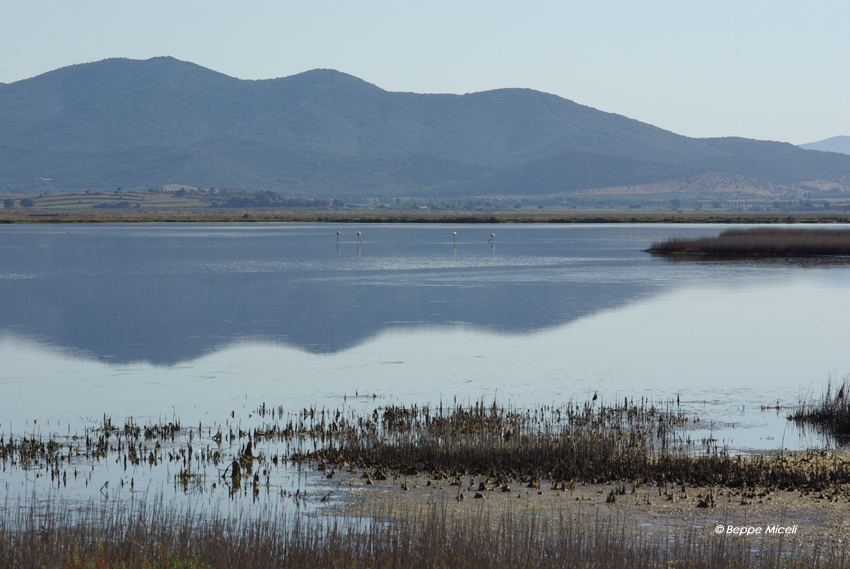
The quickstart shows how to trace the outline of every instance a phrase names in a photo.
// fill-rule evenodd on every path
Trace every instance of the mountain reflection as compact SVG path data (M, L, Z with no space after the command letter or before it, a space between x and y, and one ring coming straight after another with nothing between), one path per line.
M644 273L654 261L638 251L647 239L613 228L556 233L549 228L498 227L503 242L492 248L486 242L490 227L454 227L459 234L475 241L453 247L449 228L360 226L366 236L360 249L352 242L334 243L336 227L316 225L290 226L245 226L80 226L69 229L48 226L6 227L0 234L0 299L0 333L32 339L118 364L141 361L164 366L192 359L244 340L280 343L317 354L343 351L387 330L400 327L472 326L500 333L521 334L561 325L600 311L609 310L668 289L676 278L658 279Z

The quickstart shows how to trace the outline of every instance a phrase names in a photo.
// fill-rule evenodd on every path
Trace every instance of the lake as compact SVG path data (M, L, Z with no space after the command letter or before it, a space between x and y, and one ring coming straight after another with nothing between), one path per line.
M674 236L714 235L731 226L691 225L580 225L184 224L0 225L0 436L72 434L101 423L106 414L115 423L179 420L185 425L252 424L262 403L296 412L304 407L339 407L489 401L521 407L587 401L596 393L604 401L679 401L684 412L701 420L687 436L715 438L735 451L794 449L833 444L791 425L785 416L802 399L819 396L829 378L850 374L850 264L806 262L673 262L641 252L654 241ZM7 493L26 495L40 484L5 470Z

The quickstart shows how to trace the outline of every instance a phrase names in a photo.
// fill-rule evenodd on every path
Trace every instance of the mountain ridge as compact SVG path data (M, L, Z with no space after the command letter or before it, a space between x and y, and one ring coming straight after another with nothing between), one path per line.
M798 145L802 148L812 150L817 150L825 152L832 152L844 154L850 154L850 136L842 135L838 136L832 137L820 141Z
M310 195L331 191L344 195L460 195L508 192L513 194L562 193L601 188L610 183L639 185L712 172L747 178L753 186L769 182L793 194L802 181L824 180L842 187L850 185L850 157L802 149L789 144L731 138L691 139L624 116L594 109L554 95L523 88L510 88L459 95L391 92L344 72L323 68L275 79L243 80L166 56L145 60L111 59L66 67L0 87L0 189L9 192L78 190L82 188L155 187L174 182L175 171L192 178L178 183L246 189L271 189L289 194ZM52 186L36 180L51 177Z

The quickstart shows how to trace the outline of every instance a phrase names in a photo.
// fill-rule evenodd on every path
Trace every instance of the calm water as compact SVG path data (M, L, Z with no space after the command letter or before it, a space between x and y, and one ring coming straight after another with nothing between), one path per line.
M307 406L378 405L391 401L418 404L484 399L519 405L583 402L595 392L605 399L680 400L688 413L700 417L703 431L740 450L807 447L823 441L801 434L784 420L788 409L808 394L819 395L830 375L840 378L850 372L850 266L783 263L672 263L640 252L655 240L675 236L714 235L729 226L509 225L127 224L123 225L0 225L0 433L70 433L110 415L116 423L132 416L139 422L178 417L186 424L210 423L247 415L262 403L294 410Z

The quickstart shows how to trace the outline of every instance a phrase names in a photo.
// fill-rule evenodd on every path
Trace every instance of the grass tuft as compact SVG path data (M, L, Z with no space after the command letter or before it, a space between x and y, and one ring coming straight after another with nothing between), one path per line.
M826 433L839 436L850 436L850 375L846 375L841 381L834 381L831 377L827 385L826 390L819 401L803 403L798 411L788 418L802 425L811 425Z

